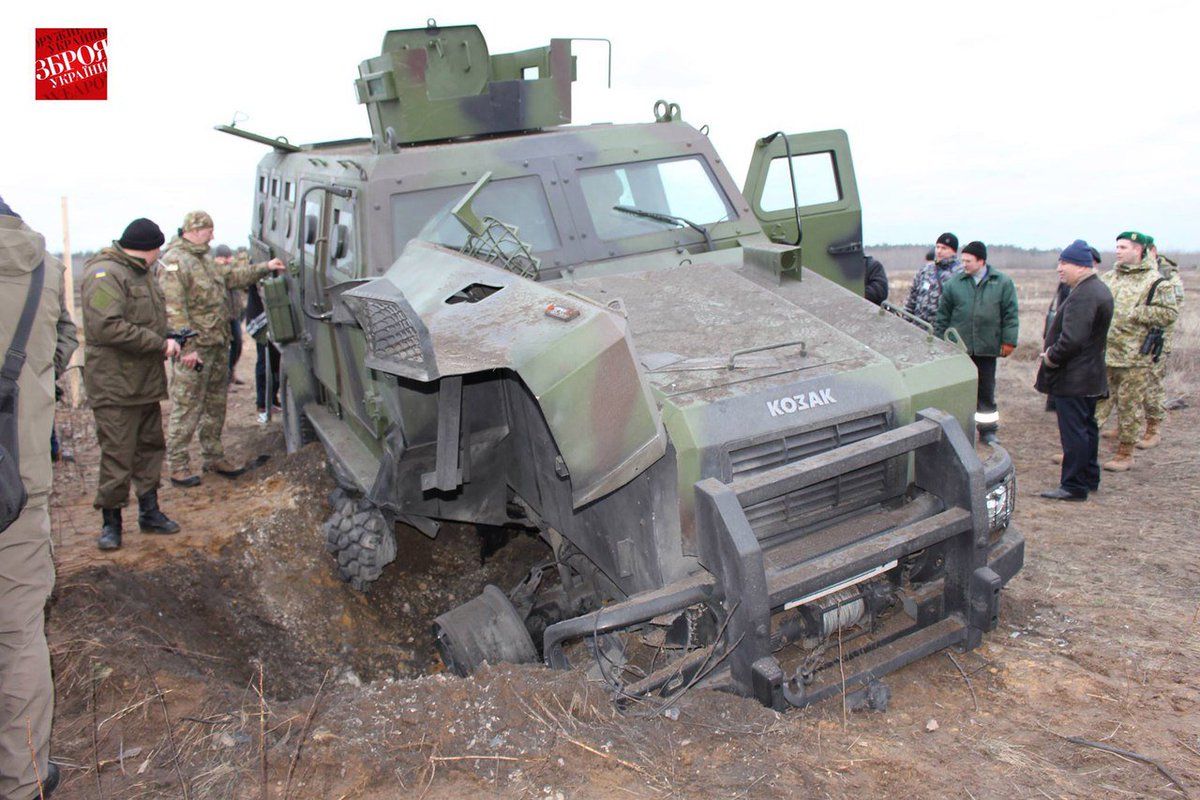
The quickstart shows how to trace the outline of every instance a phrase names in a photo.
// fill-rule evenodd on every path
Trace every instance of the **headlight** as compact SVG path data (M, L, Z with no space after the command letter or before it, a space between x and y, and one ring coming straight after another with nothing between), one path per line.
M1000 482L990 487L986 496L986 502L989 521L989 534L995 534L1008 526L1011 520L1015 506L1016 498L1016 488L1015 471L1009 470L1003 477Z

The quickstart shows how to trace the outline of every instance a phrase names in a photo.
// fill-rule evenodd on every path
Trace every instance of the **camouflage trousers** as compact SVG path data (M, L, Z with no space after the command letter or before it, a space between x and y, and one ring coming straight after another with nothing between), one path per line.
M224 453L221 436L226 414L228 383L228 346L220 346L197 349L204 366L202 370L196 371L187 368L178 362L174 363L171 390L172 408L169 416L167 442L167 461L172 472L185 469L189 466L189 444L198 430L202 456L205 464L224 459Z
M1153 364L1149 369L1149 377L1146 388L1145 397L1145 415L1147 420L1161 423L1165 418L1166 414L1165 403L1165 393L1163 382L1168 354L1164 353L1158 362Z
M1135 444L1141 435L1147 388L1150 377L1150 369L1146 367L1107 367L1109 395L1097 404L1096 419L1098 427L1103 427L1113 410L1117 412L1118 436L1119 442L1123 444Z

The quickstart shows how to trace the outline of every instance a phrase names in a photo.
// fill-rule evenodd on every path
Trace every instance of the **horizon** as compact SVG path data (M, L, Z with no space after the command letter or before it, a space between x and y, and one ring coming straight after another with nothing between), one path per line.
M648 122L659 97L681 104L684 119L696 127L711 123L711 139L740 186L756 139L778 128L789 133L841 128L850 135L868 240L892 241L952 230L1028 248L1055 248L1076 238L1104 240L1128 228L1150 231L1167 251L1200 249L1193 209L1200 204L1200 150L1195 147L1200 101L1175 77L1191 74L1189 37L1200 20L1200 10L1180 0L1153 1L1136 12L1140 27L1153 32L1152 57L1108 56L1106 43L1130 24L1128 7L1115 2L1042 4L1021 0L1000 10L962 6L946 0L872 10L873 25L854 28L851 59L846 39L847 9L839 6L788 7L771 12L772 25L756 27L754 47L731 46L729 28L663 8L616 4L599 13L535 3L518 16L483 2L430 2L429 13L411 17L390 8L366 8L313 25L307 16L216 0L181 24L162 11L120 0L100 10L81 0L62 0L52 13L24 6L14 10L0 36L0 99L10 116L6 139L11 153L0 195L49 239L61 241L60 195L70 196L72 244L92 250L111 240L132 219L146 215L172 231L187 210L203 207L217 219L219 239L243 242L249 234L255 166L269 150L211 129L242 114L241 128L301 143L369 134L365 110L355 100L352 84L359 62L378 53L385 30L421 26L428 15L445 25L478 23L493 54L544 45L555 35L606 36L612 40L612 89L606 88L606 50L601 42L575 42L574 124ZM63 20L109 28L108 101L35 101L33 97L33 29ZM637 8L638 25L623 23L621 10ZM1081 42L1082 55L1062 45ZM1037 58L997 57L1025 52Z

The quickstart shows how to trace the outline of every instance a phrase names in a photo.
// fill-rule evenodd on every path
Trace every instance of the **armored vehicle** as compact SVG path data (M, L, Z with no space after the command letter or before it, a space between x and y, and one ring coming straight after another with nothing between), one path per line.
M526 528L543 538L554 555L515 587L495 588L437 618L432 633L448 669L466 675L485 661L589 663L627 697L669 697L700 683L731 690L778 709L818 701L945 647L973 648L997 625L1002 587L1023 565L1024 540L1011 524L1015 487L1011 460L998 446L981 460L972 437L977 372L960 346L864 300L860 205L847 135L839 130L759 139L744 186L738 187L703 131L683 122L677 105L659 101L653 123L570 125L575 59L569 39L517 53L491 54L478 27L429 27L387 32L380 55L362 62L355 88L371 122L371 137L298 146L226 126L227 131L272 146L256 172L251 248L256 258L281 257L290 270L263 285L271 336L283 351L283 422L289 451L319 438L340 488L324 532L343 579L364 590L398 555L393 526L401 521L434 538L445 522Z

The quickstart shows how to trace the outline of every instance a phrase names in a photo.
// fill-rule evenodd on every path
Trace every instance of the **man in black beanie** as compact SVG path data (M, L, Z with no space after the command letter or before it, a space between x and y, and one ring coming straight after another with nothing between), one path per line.
M144 533L175 534L180 528L159 509L157 494L165 451L160 402L168 396L164 360L180 355L179 343L167 337L166 304L154 271L165 236L154 222L141 217L128 225L121 237L88 261L81 291L85 337L84 382L93 410L101 453L98 487L93 506L102 512L102 526L98 544L100 550L117 550L122 544L122 508L128 504L131 484L139 502L139 529Z
M908 312L932 325L935 320L944 283L952 275L962 271L962 264L958 257L959 242L955 234L947 232L938 237L934 248L935 260L919 270L913 280L905 306Z

